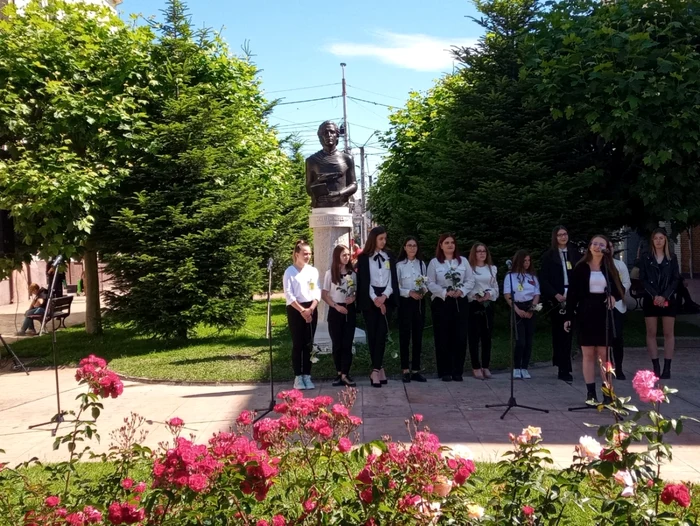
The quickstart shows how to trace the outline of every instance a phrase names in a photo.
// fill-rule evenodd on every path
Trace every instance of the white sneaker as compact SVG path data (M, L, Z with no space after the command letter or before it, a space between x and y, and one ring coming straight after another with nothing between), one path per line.
M521 375L523 379L530 379L532 378L530 374L527 369L521 369Z
M306 385L301 375L295 377L294 384L293 388L299 390L303 390L307 389Z
M522 377L522 373L521 369L514 369L513 372L513 378L517 379L521 379Z
M304 384L306 389L315 389L315 385L312 383L310 375L302 375L302 380Z

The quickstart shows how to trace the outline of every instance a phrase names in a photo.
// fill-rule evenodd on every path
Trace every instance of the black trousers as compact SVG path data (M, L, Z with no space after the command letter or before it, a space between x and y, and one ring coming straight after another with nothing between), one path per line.
M567 317L559 311L560 307L557 305L551 310L552 335L553 365L557 366L559 370L559 374L566 374L572 372L572 368L571 349L572 345L573 331L567 333L564 329L564 325Z
M328 329L332 344L332 354L335 366L337 371L348 376L352 363L352 349L356 324L356 308L354 302L347 306L339 302L337 305L347 307L348 315L342 314L335 309L329 307L328 316Z
M469 307L469 317L468 322L469 330L468 335L470 359L471 359L472 369L489 368L490 362L492 343L492 335L494 319L494 312L491 303L487 306L476 301L472 301L468 303ZM479 353L479 345L481 342L481 359Z
M615 330L615 338L612 334L612 328L610 328L610 337L612 340L612 345L613 359L616 371L618 374L622 370L622 366L624 355L624 341L623 337L624 319L625 315L615 308L613 311L613 315Z
M440 377L449 376L463 376L468 340L468 324L469 310L467 300L463 298L456 299L448 297L444 300L436 297L431 302L435 347L437 372Z
M299 311L298 311L289 304L286 308L287 318L292 338L292 363L295 376L304 375L310 375L311 371L311 351L317 324L318 314L316 308L313 312L311 324L306 322ZM300 303L304 308L309 308L313 302Z
M400 351L401 369L406 370L420 371L421 365L421 357L423 332L425 324L425 316L426 304L425 300L416 300L412 298L407 298L401 297L398 311ZM409 348L412 341L412 360L409 362Z
M520 318L516 313L517 339L516 337L514 356L514 369L527 369L529 365L531 357L534 333L534 328L535 318Z

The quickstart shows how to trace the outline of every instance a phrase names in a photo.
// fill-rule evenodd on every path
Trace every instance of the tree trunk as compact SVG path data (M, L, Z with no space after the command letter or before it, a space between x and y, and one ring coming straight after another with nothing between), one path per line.
M101 320L100 297L99 279L97 257L97 253L93 242L89 240L86 244L86 249L83 257L85 277L86 309L86 332L89 334L100 334L102 331Z

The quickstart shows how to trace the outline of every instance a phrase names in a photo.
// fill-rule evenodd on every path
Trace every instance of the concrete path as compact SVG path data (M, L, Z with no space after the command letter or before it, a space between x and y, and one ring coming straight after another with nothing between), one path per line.
M505 403L509 396L509 376L497 373L491 381L479 381L467 377L463 383L444 383L435 379L423 384L392 381L381 389L371 388L366 378L359 378L358 397L354 412L365 420L359 434L362 441L375 440L386 434L403 441L408 438L404 423L414 412L424 415L424 422L447 446L467 445L478 460L496 461L508 446L508 432L518 433L528 424L542 427L544 441L559 466L570 464L574 445L582 434L595 435L595 429L587 428L584 423L603 424L611 419L592 410L568 412L567 407L581 405L586 391L579 373L573 386L558 381L553 367L531 368L533 380L515 382L518 403L549 409L547 414L514 407L503 421L499 418L503 409L485 409L484 404ZM269 385L201 386L152 385L126 382L123 397L104 401L105 409L98 423L103 442L94 448L102 452L110 445L109 432L119 428L133 410L149 420L146 444L152 447L170 436L162 422L176 415L184 420L188 431L204 442L216 431L225 430L243 409L266 408L270 395ZM0 448L7 452L0 459L13 465L37 456L41 461L55 461L66 458L66 450L52 451L51 425L31 431L27 426L49 420L56 412L54 371L42 369L27 376L22 373L0 374ZM681 390L663 410L664 415L700 417L700 363L697 359L698 349L680 349L674 362L673 378L668 384ZM662 471L664 478L700 482L700 424L688 423L682 436L672 438L674 461ZM80 391L74 379L74 369L61 369L59 373L62 408L76 409L75 397ZM625 362L628 379L639 368L647 368L649 362L643 349L628 349ZM322 382L308 396L323 394L337 396L338 389ZM631 381L617 381L616 388L623 396L632 394ZM276 385L276 391L291 388L290 384ZM58 434L67 433L68 424L62 424ZM575 371L580 371L580 362L575 365Z
M24 314L31 304L27 301L17 304L13 304L0 306L0 332L6 341L10 343L22 338L30 338L34 336L19 337L14 334L20 329L24 319ZM85 296L72 296L74 297L71 307L71 315L66 320L66 325L76 325L85 323L85 310L86 300ZM35 321L35 327L38 332L41 323ZM47 321L47 330L51 331L51 323ZM4 354L4 349L0 349L0 353Z

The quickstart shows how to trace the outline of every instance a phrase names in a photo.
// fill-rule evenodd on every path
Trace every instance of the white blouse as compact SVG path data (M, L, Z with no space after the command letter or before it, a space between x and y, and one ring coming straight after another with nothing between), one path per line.
M466 258L460 257L459 261L455 260L446 260L442 264L435 258L430 261L427 272L428 282L428 288L432 294L432 299L438 298L445 299L449 286L454 290L460 290L465 298L474 287L475 281L471 267ZM458 277L457 288L454 287L454 281L445 276L452 273Z
M286 269L283 279L283 284L286 302L287 305L291 305L295 300L299 303L310 302L314 300L319 301L321 296L321 292L319 282L319 274L317 269L310 265L306 265L299 271L293 264Z
M590 293L604 293L607 285L607 282L604 275L601 271L597 271L591 270L589 282L589 289Z
M475 285L471 292L467 296L470 302L476 300L476 295L481 292L485 293L489 292L491 296L490 301L495 301L499 295L499 287L497 279L497 270L496 266L477 266L472 268L475 280Z
M388 298L392 295L393 291L391 283L391 269L389 257L384 251L376 251L373 255L369 256L370 282L369 294L372 301L378 297L374 291L373 287L386 288L382 294Z
M324 279L323 290L329 292L331 300L335 303L345 304L347 297L352 295L355 293L356 281L356 276L354 272L349 273L341 276L340 284L332 283L331 270L327 270Z
M417 291L416 279L420 276L426 277L427 268L425 264L417 259L409 260L408 258L397 263L396 265L399 284L400 296L408 298L411 291Z
M503 290L504 294L512 294L512 297L515 302L524 302L532 300L536 296L541 295L539 282L536 276L529 274L508 273L505 278ZM514 295L511 289L511 275L514 289L515 288Z

